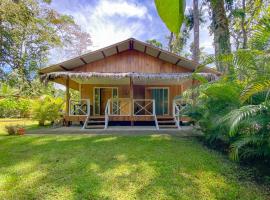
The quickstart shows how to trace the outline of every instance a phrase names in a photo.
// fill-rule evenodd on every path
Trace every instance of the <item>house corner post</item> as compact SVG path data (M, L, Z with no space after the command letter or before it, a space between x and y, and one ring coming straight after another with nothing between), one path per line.
M70 91L69 90L70 86L70 82L69 77L67 77L66 82L66 116L69 116L69 112L70 102Z
M134 126L134 118L133 120L134 115L133 117L134 108L133 105L134 107L133 102L134 104L133 97L134 99L133 84L133 80L131 76L130 79L130 92L131 106L131 126Z

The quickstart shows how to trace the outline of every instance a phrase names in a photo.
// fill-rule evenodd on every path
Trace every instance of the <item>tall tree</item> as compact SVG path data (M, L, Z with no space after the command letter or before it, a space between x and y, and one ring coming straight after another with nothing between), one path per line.
M233 6L234 6L230 15L230 29L231 35L234 40L234 45L236 49L242 48L243 49L247 49L248 47L248 42L249 44L248 38L251 38L252 34L251 32L254 30L256 24L260 17L264 15L263 11L265 11L263 8L268 6L269 0L235 0Z
M210 0L211 15L212 19L211 29L214 35L214 39L215 55L217 57L221 56L220 55L232 53L231 52L230 36L229 29L229 24L228 19L226 15L225 5L224 0ZM228 67L219 62L216 63L217 70L222 72L226 72L229 70Z
M193 14L194 30L194 38L193 45L194 43L193 50L193 61L197 62L198 64L199 60L200 43L199 30L200 32L199 27L200 18L199 9L199 0L193 0Z
M169 37L168 46L168 51L171 52L172 52L173 48L173 44L174 34L175 33L171 32Z
M65 27L71 27L75 26L74 20L69 16L60 14L48 6L49 0L40 1L38 0L24 0L18 1L6 0L0 2L0 65L2 72L13 71L17 74L20 79L22 79L24 84L20 84L19 87L22 87L26 84L30 85L31 80L33 79L41 65L47 61L47 57L50 49L54 48L63 44L70 34L66 31Z

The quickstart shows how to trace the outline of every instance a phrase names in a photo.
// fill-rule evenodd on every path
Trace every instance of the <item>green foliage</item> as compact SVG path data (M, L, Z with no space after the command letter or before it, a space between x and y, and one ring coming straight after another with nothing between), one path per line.
M245 101L253 95L257 93L267 91L269 94L270 88L270 80L265 80L261 81L255 82L247 86L243 91L242 95L241 96L241 100L244 102ZM268 98L268 95L267 96Z
M91 43L90 34L83 32L79 26L75 24L72 16L62 15L47 5L51 0L45 0L41 1L35 0L26 0L20 1L6 0L0 2L0 43L1 47L0 56L0 79L8 82L12 81L15 86L21 91L31 88L32 82L41 66L48 61L48 57L50 50L65 45L70 49L74 50L70 54L76 55L86 50Z
M173 0L169 1L165 0L155 0L155 4L159 15L170 31L176 34L178 34L184 20L185 2L185 0Z
M227 80L221 80L215 83L210 83L204 84L197 89L194 93L198 95L194 105L188 112L191 117L196 120L204 132L207 142L212 143L218 141L223 143L227 145L230 139L226 133L227 129L221 126L217 122L225 115L231 111L231 109L238 108L240 104L240 99L239 101L242 86L236 82L231 82L228 84Z
M63 100L60 98L56 98L44 95L38 99L37 99L33 102L32 109L32 118L38 120L40 125L44 125L46 120L47 121L53 122L59 118L61 114L61 110L63 109Z
M7 125L6 127L5 125L6 132L7 130L8 135L19 135L21 130L25 129L21 126L19 125Z
M270 22L270 6L266 11L266 12L261 19L259 19L255 26L253 31L252 32L253 36L251 40L250 41L250 45L253 49L254 48L262 50L266 50L269 49L270 28L269 24Z
M7 131L8 135L16 135L17 133L17 127L18 129L17 125L7 125L9 126L5 126L5 128Z
M145 41L149 44L150 44L154 46L162 49L162 43L160 42L155 39L150 39Z
M22 118L29 117L30 115L31 100L26 98L22 98L8 97L9 98L0 99L0 118L14 118L14 117L18 118Z

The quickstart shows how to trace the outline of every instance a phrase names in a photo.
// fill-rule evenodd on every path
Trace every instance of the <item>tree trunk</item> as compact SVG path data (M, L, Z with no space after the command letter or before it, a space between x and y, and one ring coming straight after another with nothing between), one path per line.
M241 22L241 26L243 37L243 49L247 49L247 40L248 40L247 36L246 23L245 25L246 21L246 0L242 0L242 7L244 15L242 17Z
M168 44L169 52L172 52L173 44L172 46L173 37L174 35L172 31L169 37L169 40Z
M199 39L200 39L199 36L199 15L198 0L193 0L193 12L194 28L194 40L193 57L193 61L197 62L198 64L199 60L200 47L199 42L200 42Z
M211 27L214 34L214 40L215 54L216 58L223 54L227 54L231 53L230 35L228 25L229 27L228 19L226 15L226 13L224 5L224 0L210 0L210 4L212 15L212 23ZM228 72L228 66L224 66L221 62L216 62L217 67L216 65L218 71L223 72Z

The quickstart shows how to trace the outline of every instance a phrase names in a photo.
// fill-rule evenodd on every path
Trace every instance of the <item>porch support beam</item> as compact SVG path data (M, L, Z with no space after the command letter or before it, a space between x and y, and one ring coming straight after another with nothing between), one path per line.
M85 64L89 64L82 58L79 59Z
M66 82L66 115L69 116L69 110L70 104L69 106L70 98L70 91L69 90L70 86L70 82L69 77L67 77Z
M67 68L62 65L59 65L59 68L60 66L63 70L68 71L69 71Z
M175 64L176 65L182 60L180 59L179 58Z
M130 92L131 106L131 126L134 126L133 113L134 110L133 105L134 107L133 102L134 95L133 88L133 80L130 76Z
M161 53L163 52L159 51L157 55L157 58L159 58Z
M106 58L106 56L104 52L102 50L101 52L104 58Z
M145 46L144 50L144 54L145 52L146 54L147 46Z

